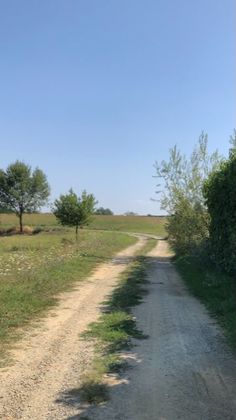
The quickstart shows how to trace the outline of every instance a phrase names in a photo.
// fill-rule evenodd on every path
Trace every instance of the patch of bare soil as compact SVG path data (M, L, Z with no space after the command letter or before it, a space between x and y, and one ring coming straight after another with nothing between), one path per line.
M32 329L18 344L12 354L14 361L14 365L0 371L1 386L0 391L0 418L6 420L20 419L41 420L49 419L53 420L78 418L78 397L73 397L73 393L67 394L68 390L78 387L81 375L90 362L93 354L93 345L81 338L81 333L85 331L90 323L98 318L101 310L101 304L114 287L121 272L126 269L133 256L144 244L146 240L142 236L136 244L119 253L111 262L99 266L91 277L86 281L80 284L72 291L61 295L59 306L51 310L46 318L41 321L37 329Z
M88 408L83 411L83 415L92 420L214 420L231 420L236 419L236 361L224 340L222 332L200 302L189 294L171 262L166 241L159 241L158 245L149 255L149 266L148 271L150 283L149 290L149 295L145 298L145 302L133 311L137 318L138 326L150 338L135 343L134 352L123 353L123 357L129 361L131 367L119 382L112 381L110 389L111 399L108 403L101 406ZM76 416L72 419L78 419L83 417Z

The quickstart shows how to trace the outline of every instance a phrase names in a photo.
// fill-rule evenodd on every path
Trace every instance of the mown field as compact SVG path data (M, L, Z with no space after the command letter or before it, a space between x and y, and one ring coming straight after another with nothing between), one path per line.
M105 230L129 232L135 232L152 234L162 236L166 236L165 228L166 218L157 216L153 217L143 216L93 216L93 220L87 229ZM31 227L54 228L59 227L58 223L54 215L40 213L42 214L28 214L24 215L24 224ZM13 214L0 214L0 228L8 228L18 225L18 218Z
M127 232L134 232L152 234L161 236L165 236L166 234L165 228L166 218L162 217L134 216L95 216L90 228L95 229L111 230Z

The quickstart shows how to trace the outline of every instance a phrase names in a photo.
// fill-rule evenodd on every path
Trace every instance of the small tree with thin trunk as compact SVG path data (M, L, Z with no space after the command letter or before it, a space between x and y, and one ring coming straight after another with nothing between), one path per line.
M54 203L53 212L56 217L62 225L68 226L75 227L76 239L78 239L78 229L84 227L82 226L88 225L91 220L91 216L95 210L96 200L93 194L89 194L84 190L80 198L71 189L68 194L60 196Z
M29 213L36 212L46 203L50 193L50 188L45 174L38 168L32 171L31 167L23 162L17 160L15 163L9 165L6 170L0 170L0 206L7 210L15 213L19 219L20 228L20 232L23 233L23 213Z

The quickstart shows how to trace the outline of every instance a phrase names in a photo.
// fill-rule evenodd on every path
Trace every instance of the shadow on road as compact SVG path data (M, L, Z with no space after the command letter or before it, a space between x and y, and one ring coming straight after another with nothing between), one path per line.
M83 387L72 389L68 389L62 392L57 398L56 403L64 406L71 407L81 413L69 417L65 420L88 420L97 418L102 419L102 418L109 419L109 408L110 400L99 404L91 404L83 402L81 396L83 392ZM139 344L139 339L132 339L132 349L121 352L121 357L126 368L117 374L106 375L105 380L108 393L116 398L116 394L125 396L129 395L129 387L132 386L129 379L129 373L139 365L141 365L149 355L144 353L139 357L135 350ZM152 274L158 265L161 270L171 266L171 257L145 257L145 263L147 267L148 277L152 278ZM157 279L154 281L148 281L150 289L151 288L163 287L164 282ZM111 260L117 264L118 263L127 265L127 260L129 261L135 258L119 257ZM101 313L106 312L106 305L104 301L100 307ZM147 339L150 337L145 332L140 339Z

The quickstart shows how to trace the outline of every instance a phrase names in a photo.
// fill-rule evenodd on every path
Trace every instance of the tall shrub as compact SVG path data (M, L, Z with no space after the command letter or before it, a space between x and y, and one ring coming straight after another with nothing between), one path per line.
M212 171L219 165L220 158L217 151L209 155L207 148L207 135L202 133L197 144L189 158L188 158L178 150L176 146L170 150L170 156L168 161L156 162L155 166L156 172L156 176L161 180L158 186L161 197L161 208L167 211L170 216L167 228L169 235L169 239L177 254L195 253L199 247L206 239L208 235L209 216L205 204L202 189L204 182Z
M204 184L204 194L210 217L210 243L212 252L216 262L228 272L231 273L236 273L236 148L234 147L230 152L229 159L222 163L219 169L213 172L212 173Z

